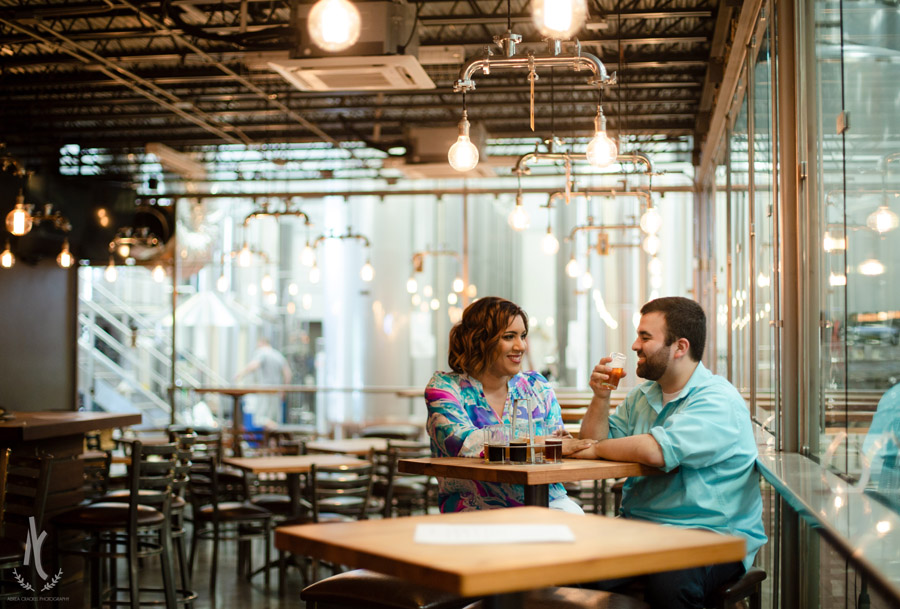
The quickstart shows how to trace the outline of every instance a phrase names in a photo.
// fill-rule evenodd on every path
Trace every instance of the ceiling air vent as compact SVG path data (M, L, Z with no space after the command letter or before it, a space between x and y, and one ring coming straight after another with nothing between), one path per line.
M368 56L336 57L305 59L281 59L268 62L268 66L297 88L304 91L342 91L434 89L435 85L414 56L408 55L389 55L385 56Z

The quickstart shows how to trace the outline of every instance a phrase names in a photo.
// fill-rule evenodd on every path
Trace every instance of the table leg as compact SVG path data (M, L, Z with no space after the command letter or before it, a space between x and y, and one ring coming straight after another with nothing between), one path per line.
M241 444L242 438L242 416L241 400L244 395L234 394L233 399L232 426L232 452L235 457L242 457L242 448Z
M539 484L537 485L524 485L524 503L528 506L532 506L549 507L549 484Z

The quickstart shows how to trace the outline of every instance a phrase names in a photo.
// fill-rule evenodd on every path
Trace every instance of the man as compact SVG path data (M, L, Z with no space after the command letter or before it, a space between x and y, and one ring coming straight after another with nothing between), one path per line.
M642 307L637 339L631 347L638 355L637 375L648 380L631 391L613 414L609 414L610 391L601 384L610 374L609 358L602 358L589 379L594 395L581 427L581 437L598 441L573 457L633 461L660 468L666 474L628 479L623 488L621 516L688 528L706 529L745 538L747 554L742 562L669 572L645 576L645 599L654 607L679 608L702 608L716 589L742 575L766 540L762 519L762 505L756 462L757 450L748 410L740 394L726 379L712 374L701 362L706 338L706 317L700 305L681 296L655 299ZM599 582L600 588L611 589L624 582Z
M235 382L249 374L256 373L256 385L265 386L285 385L290 384L292 372L288 363L282 354L272 347L268 339L261 337L258 341L256 350L251 361L235 375ZM283 421L282 412L282 394L259 394L251 396L253 399L247 410L253 414L253 426L258 428L275 426Z

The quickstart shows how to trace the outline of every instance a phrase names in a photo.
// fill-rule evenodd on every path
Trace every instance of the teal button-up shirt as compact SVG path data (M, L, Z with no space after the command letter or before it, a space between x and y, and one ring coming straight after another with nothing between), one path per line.
M749 569L758 549L767 541L762 520L762 504L756 460L758 454L749 412L741 395L725 378L714 375L700 363L677 398L662 406L662 390L656 381L647 381L633 389L610 417L610 439L648 433L660 444L664 458L666 475L629 478L624 485L621 509L622 516L686 528L701 528L745 538L747 554L743 562Z

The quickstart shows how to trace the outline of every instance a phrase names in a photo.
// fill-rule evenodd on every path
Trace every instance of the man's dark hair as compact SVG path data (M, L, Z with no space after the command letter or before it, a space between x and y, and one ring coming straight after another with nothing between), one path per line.
M692 360L699 362L704 354L706 335L706 316L701 306L696 302L690 299L682 297L663 297L648 302L640 309L642 315L654 312L662 312L666 323L666 346L671 345L680 338L685 338L690 342L689 354Z

